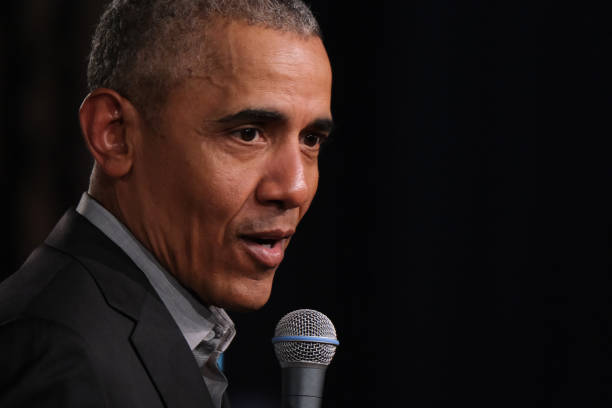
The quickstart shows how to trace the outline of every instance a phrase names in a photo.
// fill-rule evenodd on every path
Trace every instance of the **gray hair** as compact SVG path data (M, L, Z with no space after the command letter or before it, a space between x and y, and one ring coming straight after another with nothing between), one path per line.
M171 86L187 76L192 71L194 63L207 64L199 59L206 57L197 53L205 37L205 30L214 20L219 18L230 21L243 21L251 25L257 25L307 36L322 36L318 23L309 8L300 0L113 0L106 8L94 33L87 74L89 92L101 87L113 89L128 99L150 120L164 101Z

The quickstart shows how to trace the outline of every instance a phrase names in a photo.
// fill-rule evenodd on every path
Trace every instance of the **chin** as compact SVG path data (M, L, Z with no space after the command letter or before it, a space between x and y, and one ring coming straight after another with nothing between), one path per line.
M240 280L222 288L217 291L217 296L212 296L211 303L230 311L244 312L257 310L263 307L268 301L271 295L272 283L272 279L261 280L261 281L246 279L248 280Z
M225 304L227 305L222 308L227 311L244 313L247 312L252 312L258 310L265 305L266 301L262 302L237 302Z
M253 311L257 310L261 308L266 304L270 297L270 290L265 293L243 293L239 295L232 297L223 302L223 308L231 311L244 312Z

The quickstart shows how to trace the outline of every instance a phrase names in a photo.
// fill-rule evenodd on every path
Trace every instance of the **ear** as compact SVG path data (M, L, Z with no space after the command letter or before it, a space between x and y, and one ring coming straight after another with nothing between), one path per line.
M79 118L82 132L89 150L104 173L113 178L120 178L128 174L132 168L134 152L134 138L131 131L135 130L128 125L135 123L134 116L138 114L130 102L111 89L100 88L87 95L79 110Z

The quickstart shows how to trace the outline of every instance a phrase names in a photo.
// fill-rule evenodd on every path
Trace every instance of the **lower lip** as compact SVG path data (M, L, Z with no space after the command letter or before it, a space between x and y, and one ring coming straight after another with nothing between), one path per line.
M278 241L271 247L266 245L262 245L252 241L243 239L242 241L248 254L256 260L256 261L265 266L271 268L278 266L281 262L284 256L284 239Z

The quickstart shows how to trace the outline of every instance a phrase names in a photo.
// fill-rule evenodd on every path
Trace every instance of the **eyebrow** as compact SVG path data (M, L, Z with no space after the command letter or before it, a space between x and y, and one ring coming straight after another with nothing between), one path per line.
M216 122L225 124L242 123L252 122L253 123L286 122L289 120L287 116L281 112L275 110L259 109L245 109L238 112L227 115L216 120ZM311 122L306 127L317 131L330 133L334 127L334 124L332 118L318 118Z
M287 117L280 112L271 110L259 109L247 109L228 115L216 120L219 123L226 123L249 122L260 122L287 121Z
M329 118L321 118L313 121L308 127L319 132L330 133L332 132L335 126L333 120Z

